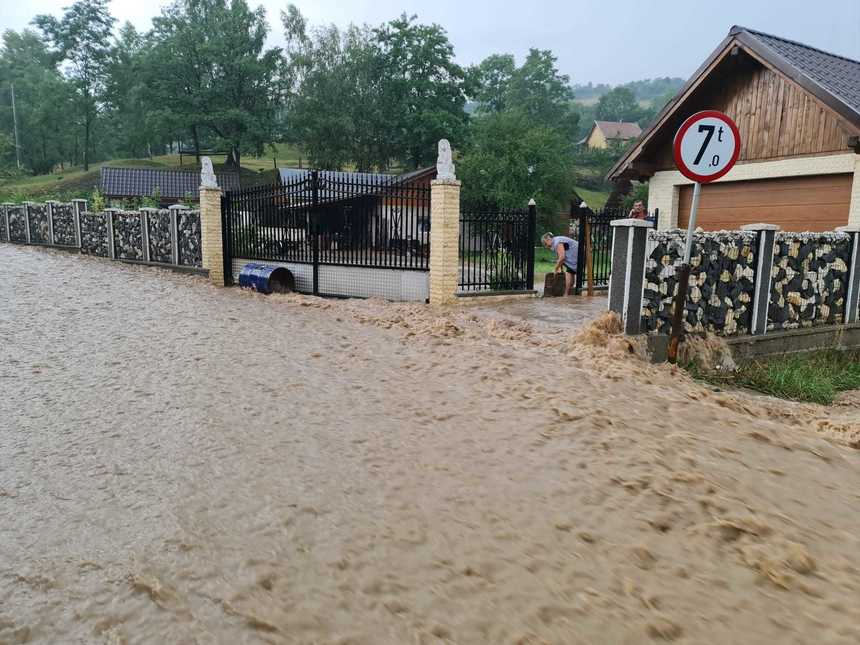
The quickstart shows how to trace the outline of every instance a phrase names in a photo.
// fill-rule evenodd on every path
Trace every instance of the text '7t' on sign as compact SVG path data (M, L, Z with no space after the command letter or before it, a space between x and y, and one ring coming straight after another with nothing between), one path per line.
M674 159L677 167L682 174L695 182L702 183L711 182L725 175L735 164L740 152L740 136L736 125L732 119L719 111L710 110L697 113L688 118L679 129L674 139Z

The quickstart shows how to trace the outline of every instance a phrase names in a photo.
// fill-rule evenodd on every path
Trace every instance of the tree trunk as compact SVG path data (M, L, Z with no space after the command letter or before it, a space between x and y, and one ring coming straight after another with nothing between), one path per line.
M241 157L238 145L232 145L226 160L226 165L232 168L239 169L240 165L240 161Z
M90 135L91 123L88 117L85 121L85 135L83 156L83 160L84 172L88 171L89 167L89 155Z
M200 148L198 131L196 124L191 128L194 145L196 162L199 167L200 164Z

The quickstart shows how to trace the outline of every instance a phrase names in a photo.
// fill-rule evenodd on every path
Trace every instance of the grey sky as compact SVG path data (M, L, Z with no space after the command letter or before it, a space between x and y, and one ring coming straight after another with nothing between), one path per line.
M511 3L482 1L435 0L418 2L411 0L296 0L297 5L312 23L333 22L341 27L351 22L375 25L403 13L417 14L423 22L437 22L446 28L460 64L475 63L491 53L514 53L520 60L529 47L549 48L558 56L560 69L571 76L572 83L593 82L617 83L656 76L689 76L726 34L731 25L738 24L802 42L860 60L860 0L686 0L548 0ZM71 0L0 0L0 29L22 29L36 13L59 13ZM142 30L148 28L161 3L150 0L112 0L111 11L121 21L129 20ZM281 44L280 10L288 3L282 0L249 0L251 5L264 4L268 13L272 44Z

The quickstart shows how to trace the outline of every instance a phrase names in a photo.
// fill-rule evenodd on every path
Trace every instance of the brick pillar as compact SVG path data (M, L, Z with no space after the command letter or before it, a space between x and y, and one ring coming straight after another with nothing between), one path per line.
M768 312L771 293L775 235L780 229L779 225L759 223L742 225L741 230L757 232L758 238L756 252L757 259L755 276L754 295L752 303L752 316L750 326L750 334L755 335L762 335L766 333L768 324Z
M857 323L860 318L860 312L857 311L860 306L860 223L837 228L837 232L842 232L850 234L852 238L852 248L849 266L847 291L846 296L844 321L847 323Z
M612 220L613 236L608 304L609 310L618 313L622 319L622 327L626 335L633 335L640 333L641 327L642 308L645 279L645 261L648 230L654 226L651 221L637 219Z
M455 179L435 179L431 182L430 285L430 304L447 304L455 302L459 279L459 238L460 216L460 192L461 182Z
M201 161L200 211L202 255L202 266L209 271L209 276L212 283L218 286L225 286L223 243L221 207L221 191L217 183L209 158L204 156Z

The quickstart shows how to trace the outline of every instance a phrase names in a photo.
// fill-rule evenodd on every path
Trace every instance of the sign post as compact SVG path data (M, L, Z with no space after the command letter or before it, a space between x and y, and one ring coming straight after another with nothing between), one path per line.
M689 281L693 240L702 184L717 180L729 172L737 160L740 150L740 136L737 126L731 118L719 111L707 110L692 115L682 124L675 136L673 149L676 166L683 175L694 182L694 187L683 262L679 268L677 277L678 285L674 303L671 333L668 350L668 359L671 364L677 361L678 348L684 332L683 320Z

